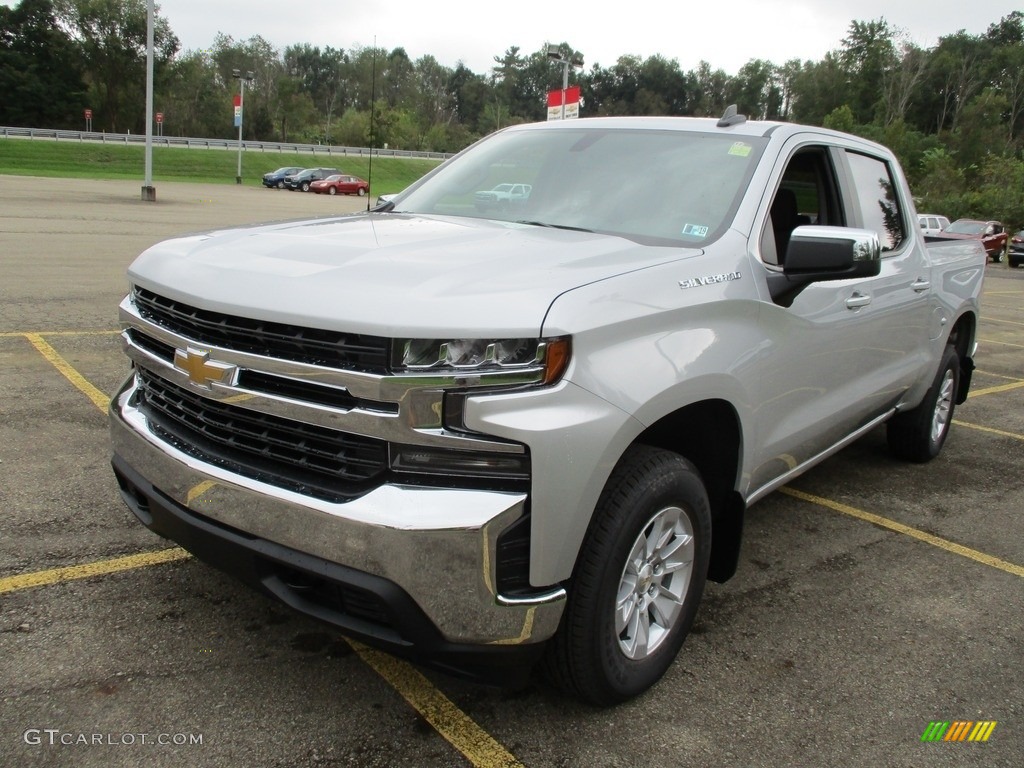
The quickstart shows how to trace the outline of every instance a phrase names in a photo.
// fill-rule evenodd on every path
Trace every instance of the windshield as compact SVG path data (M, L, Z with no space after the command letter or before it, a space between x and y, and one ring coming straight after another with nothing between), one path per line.
M962 221L953 222L945 231L948 233L959 234L978 235L983 234L986 228L986 222L968 221Z
M651 244L701 246L718 237L727 228L764 147L765 139L688 131L611 128L589 124L584 127L509 129L482 141L445 165L398 201L395 211L475 217L612 234Z

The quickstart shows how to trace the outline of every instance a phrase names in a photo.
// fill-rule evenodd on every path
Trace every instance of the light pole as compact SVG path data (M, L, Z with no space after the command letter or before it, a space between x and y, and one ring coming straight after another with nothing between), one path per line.
M154 0L149 0L147 6L147 46L146 69L146 103L145 107L146 129L144 160L144 184L141 191L141 200L154 202L156 198L156 191L152 181L152 129L153 107L154 55L154 17L155 13ZM89 120L91 124L91 111L88 111Z
M254 78L254 72L248 71L243 75L239 69L233 69L232 76L240 81L240 88L239 109L237 117L238 133L238 154L236 184L242 184L241 166L242 160L243 122L245 85L252 82Z
M562 53L560 47L556 45L549 45L547 51L547 57L561 64L563 68L563 78L561 94L562 106L561 120L565 118L566 92L568 88L568 79L570 67L582 68L585 65L581 54L573 54L567 57Z

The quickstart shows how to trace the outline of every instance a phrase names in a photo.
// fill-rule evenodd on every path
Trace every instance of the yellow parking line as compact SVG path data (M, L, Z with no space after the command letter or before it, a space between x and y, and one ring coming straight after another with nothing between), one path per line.
M1005 379L1009 381L1024 383L1024 379L1018 376L1011 376L980 369L975 369L975 375L981 375L996 378Z
M364 662L378 673L405 698L407 702L429 722L433 728L478 768L522 768L523 764L431 684L422 674L409 664L399 659L345 638Z
M102 411L106 411L109 405L110 399L102 392L85 379L82 375L57 353L55 349L38 334L29 333L24 335L33 346L77 388L87 396Z
M1019 434L997 429L958 420L954 419L952 424L959 426L1014 439L1024 441L1024 435Z
M522 768L522 764L500 744L431 684L421 673L404 661L345 638L364 662L380 675L450 743L477 768ZM162 550L72 566L0 578L0 594L136 569L190 558L191 554L178 546Z
M0 594L67 581L93 577L185 559L192 556L179 546L159 551L127 556L78 565L0 578Z
M439 691L420 673L407 663L382 652L374 650L346 638L364 662L380 675L444 738L466 757L475 768L523 768L523 764ZM0 593L120 571L188 558L190 554L183 549L176 547L158 552L4 578L0 579ZM37 334L22 334L65 376L104 412L109 405L109 399L86 380ZM192 491L198 496L209 487L202 484Z
M988 322L1001 323L1019 326L1024 326L1024 322L1021 322L991 317L983 317L981 322Z
M974 390L969 393L968 398L971 398L985 395L1010 391L1017 389L1024 388L1024 381L1018 381L1014 383L999 385L982 389Z
M986 344L995 344L1009 346L1019 348L1024 348L1024 345L1015 343L992 339L979 339L979 342Z
M944 550L1020 577L1024 578L1024 567L958 544L886 518L844 504L796 490L787 486L779 490L786 495L828 508L873 524L914 538Z

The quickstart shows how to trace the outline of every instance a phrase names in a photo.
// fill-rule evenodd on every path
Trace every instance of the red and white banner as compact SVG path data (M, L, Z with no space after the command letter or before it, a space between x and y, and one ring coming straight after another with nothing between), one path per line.
M547 120L573 119L579 117L580 86L576 85L563 90L559 89L550 91L547 98L548 112Z

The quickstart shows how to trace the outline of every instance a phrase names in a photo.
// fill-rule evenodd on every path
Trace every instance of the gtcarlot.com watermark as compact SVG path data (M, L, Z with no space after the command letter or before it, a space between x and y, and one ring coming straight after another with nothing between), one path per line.
M203 744L203 734L189 733L151 733L147 732L97 733L75 732L49 728L41 729L31 728L23 732L23 741L31 746L194 746Z

